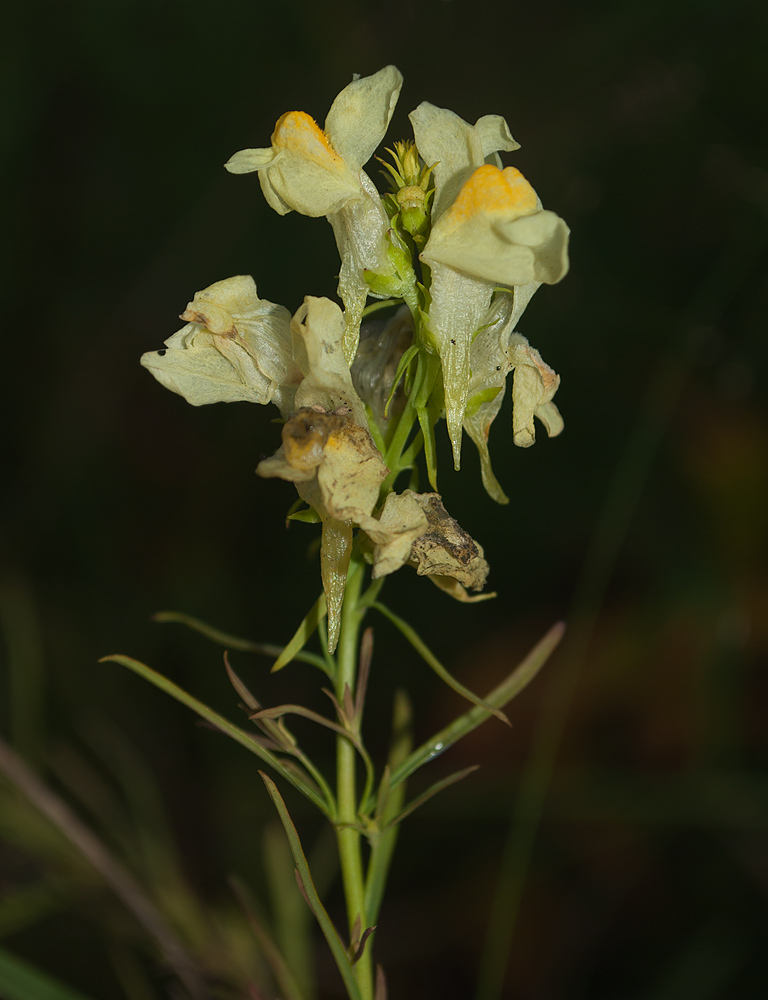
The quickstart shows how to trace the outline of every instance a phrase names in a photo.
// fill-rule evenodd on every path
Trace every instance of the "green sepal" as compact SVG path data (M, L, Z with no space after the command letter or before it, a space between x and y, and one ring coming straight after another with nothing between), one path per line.
M469 400L465 409L465 419L472 417L483 404L492 401L501 391L501 387L489 387L478 393Z
M309 506L288 514L286 520L295 521L304 523L315 524L321 523L321 519L313 507Z
M369 269L363 269L363 277L372 294L385 298L404 298L403 291L403 281L398 275L385 275L379 274Z

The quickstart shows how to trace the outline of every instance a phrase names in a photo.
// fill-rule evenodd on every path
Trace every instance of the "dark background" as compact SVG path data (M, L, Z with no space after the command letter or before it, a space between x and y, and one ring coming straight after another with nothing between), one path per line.
M319 586L308 526L282 530L293 489L252 474L277 445L274 413L244 404L195 409L162 388L137 363L182 324L176 319L194 292L225 276L253 273L262 296L295 310L305 294L334 295L338 261L329 225L267 208L255 178L230 177L221 166L236 149L265 144L284 110L304 109L322 122L335 94L357 73L395 63L406 77L388 141L408 135L407 115L423 99L475 119L502 113L523 148L508 158L572 228L572 271L561 285L539 291L520 329L563 377L557 398L567 429L558 439L512 448L508 400L491 436L495 472L513 502L498 508L482 491L476 454L465 444L465 466L457 476L442 451L441 490L450 511L484 545L498 598L477 607L457 606L405 569L387 584L385 597L408 617L455 675L477 691L489 690L556 619L568 620L568 638L544 673L511 707L511 731L493 720L415 779L414 791L464 765L483 764L405 823L377 936L393 999L473 996L495 884L511 909L522 892L503 996L525 1000L706 1000L763 997L767 987L768 785L766 782L768 423L766 421L767 16L753 0L521 3L26 2L6 26L2 63L4 454L2 599L7 668L0 689L0 729L143 879L161 886L169 868L151 872L138 845L159 836L148 800L169 818L169 846L186 884L211 910L234 911L226 877L235 872L262 894L260 830L274 815L257 774L257 760L216 734L198 727L189 712L100 655L126 652L156 667L231 718L238 717L218 648L177 626L150 623L152 611L173 607L240 635L283 643L314 600ZM6 783L0 805L0 943L95 998L164 996L150 950L111 894L51 837ZM372 751L382 760L394 687L407 687L414 704L417 739L425 738L463 709L384 621L376 621L377 651L369 706ZM299 664L271 677L268 661L233 655L234 665L265 704L302 700L324 709L315 671ZM318 823L302 802L287 796L298 824L311 843ZM339 996L339 985L321 952L324 997ZM330 766L331 742L298 728ZM527 865L539 798L544 812Z

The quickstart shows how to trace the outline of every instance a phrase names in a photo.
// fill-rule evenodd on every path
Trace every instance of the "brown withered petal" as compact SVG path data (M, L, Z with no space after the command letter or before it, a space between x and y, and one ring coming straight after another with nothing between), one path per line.
M377 579L395 572L409 560L413 543L427 528L427 519L412 491L407 490L400 494L390 493L387 497L383 508L378 519L370 518L361 525L374 544L372 579Z
M480 545L473 540L447 512L439 495L435 493L422 494L412 494L427 518L427 530L415 540L412 546L410 561L414 564L419 575L451 578L467 589L478 591L484 586L489 568Z

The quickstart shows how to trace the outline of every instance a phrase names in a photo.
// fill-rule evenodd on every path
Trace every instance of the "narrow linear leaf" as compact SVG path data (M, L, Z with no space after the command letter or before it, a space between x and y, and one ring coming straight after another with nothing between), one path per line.
M403 353L398 365L389 395L385 403L384 412L385 418L389 413L389 408L402 378L411 361L418 352L418 346L413 344Z
M251 711L256 711L261 708L260 704L234 670L229 663L228 652L224 652L224 663L227 674L231 684L246 706Z
M192 616L172 611L163 611L152 615L152 620L159 623L176 623L184 625L204 636L214 642L229 649L272 657L279 657L284 650L283 646L277 644L261 643L238 637L214 627ZM293 658L319 667L321 669L326 670L325 660L320 656L307 651L301 651L294 654Z
M487 713L493 715L509 726L509 721L506 715L498 708L475 694L454 678L435 656L412 627L403 619L379 602L375 602L371 605L393 623L425 661L446 684L463 697Z
M389 767L385 765L376 796L376 803L374 813L374 817L382 827L382 818L385 813L389 799L391 776Z
M318 628L319 623L326 617L327 611L325 595L321 594L301 623L292 638L279 655L271 668L271 672L277 672L294 659L300 659L303 648ZM320 665L324 672L328 673L328 668L325 660L318 656L315 661L316 665Z
M354 717L357 728L361 726L363 711L372 662L374 645L374 635L373 628L369 627L364 631L360 646L359 664L354 707Z
M260 772L268 792L275 806L286 833L302 887L309 905L322 930L346 987L350 1000L363 1000L343 943L317 893L306 858L297 831L283 800L274 782L265 773Z
M362 757L366 765L370 765L370 759L358 736L350 730L303 706L291 704L288 704L267 709L263 709L250 716L251 720L256 721L278 719L285 715L290 714L302 717L314 722L336 733L349 741Z
M111 655L100 659L99 662L114 662L126 667L189 708L208 723L249 750L280 773L325 815L330 816L328 806L320 794L283 761L258 743L256 739L214 711L164 676L139 661L123 655Z
M421 745L392 771L391 788L396 788L420 767L437 756L488 719L491 713L484 708L476 707L466 712ZM554 625L530 652L527 657L512 670L505 680L489 693L484 700L490 705L504 706L523 690L533 679L549 658L561 640L565 631L565 623L559 622Z
M62 983L49 974L22 960L4 948L0 948L0 996L5 1000L90 1000L85 995Z
M399 824L404 819L436 794L453 784L457 783L470 774L479 769L479 765L473 765L455 773L435 783L428 789L413 800L393 819L388 822L385 829Z
M357 747L354 735L342 726L311 710L299 705L287 704L267 709L263 709L248 717L254 721L278 719L286 715L294 715L306 718L346 738Z

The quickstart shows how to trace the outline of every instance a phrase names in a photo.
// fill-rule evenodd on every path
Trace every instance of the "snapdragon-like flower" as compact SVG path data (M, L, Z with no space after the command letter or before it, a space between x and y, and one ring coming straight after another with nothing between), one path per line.
M431 234L419 257L431 267L429 325L442 365L446 418L456 469L460 464L461 437L470 388L472 341L488 322L491 300L495 286L523 286L538 282L555 283L567 273L567 226L555 213L544 211L533 189L515 168L501 169L498 152L519 148L502 117L485 115L473 127L449 111L423 103L411 115L417 146L427 165L433 165L436 189Z
M283 426L281 447L274 456L261 462L255 471L265 478L277 477L294 482L301 498L316 511L322 521L321 571L328 616L328 643L331 653L335 650L338 638L346 579L352 548L354 526L370 520L378 498L379 488L388 471L368 431L354 421L345 408L330 413L318 405L300 408Z
M302 376L293 360L289 311L283 307L259 298L253 277L237 276L214 284L196 294L180 317L188 323L166 341L164 349L144 354L140 361L161 384L179 394L194 406L217 402L251 401L264 404L272 401L282 410L292 410L296 388Z
M339 294L345 306L346 322L344 353L349 365L355 356L362 314L370 288L365 276L367 272L396 279L387 236L390 224L377 190L363 169L385 135L402 86L402 74L392 65L370 76L353 80L335 99L322 129L304 112L288 112L277 121L270 148L241 150L224 165L231 173L257 172L267 202L282 216L293 209L308 216L326 216L333 229L342 262L339 278Z

